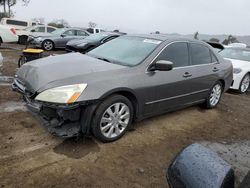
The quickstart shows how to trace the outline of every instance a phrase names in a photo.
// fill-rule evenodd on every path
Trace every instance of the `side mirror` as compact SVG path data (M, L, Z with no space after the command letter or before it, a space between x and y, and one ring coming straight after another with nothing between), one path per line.
M235 181L233 168L215 153L212 151L199 144L192 144L184 149L183 151L176 156L174 160L170 165L167 172L167 179L170 187L173 188L207 188L213 187L214 188L234 188L234 181Z
M62 39L63 38L67 36L65 34L61 34Z
M152 68L151 66L150 71L157 71L155 70L160 71L169 71L173 69L173 63L169 61L161 60L158 61L152 65Z

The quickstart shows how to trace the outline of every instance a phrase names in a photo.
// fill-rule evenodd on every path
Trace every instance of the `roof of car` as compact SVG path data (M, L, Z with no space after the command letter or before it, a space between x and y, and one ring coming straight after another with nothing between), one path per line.
M193 39L182 37L178 37L172 36L161 34L136 34L132 35L128 35L131 36L139 37L152 39L164 41L171 40L175 41L176 40L181 40L193 42L199 42L203 43L204 42L194 39Z

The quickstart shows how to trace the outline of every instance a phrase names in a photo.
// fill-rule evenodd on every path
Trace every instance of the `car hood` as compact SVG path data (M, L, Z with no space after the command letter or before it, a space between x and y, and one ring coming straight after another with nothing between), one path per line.
M242 68L249 67L250 69L250 62L248 61L239 60L226 58L227 59L231 61L233 65L234 68Z
M124 66L110 63L101 60L85 55L78 53L72 53L68 54L47 57L33 61L23 65L17 72L16 78L23 83L27 90L31 92L39 92L50 87L57 87L61 86L65 84L76 84L81 83L89 79L91 80L91 76L95 73L109 71L126 68ZM52 84L55 82L61 83L58 85Z

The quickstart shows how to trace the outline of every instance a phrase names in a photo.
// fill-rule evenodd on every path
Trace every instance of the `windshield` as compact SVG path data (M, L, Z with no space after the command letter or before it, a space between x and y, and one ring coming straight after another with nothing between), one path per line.
M162 41L158 40L148 39L140 37L124 36L123 36L106 43L95 49L89 52L88 55L98 58L101 58L110 61L110 62L119 64L127 66L134 66L139 64L157 47Z
M239 60L248 61L250 62L250 50L241 49L237 49L227 48L223 50L220 53L221 56L225 58L235 59Z
M67 30L64 29L58 29L54 31L50 34L55 35L60 35Z
M87 40L95 41L99 41L108 36L108 35L103 33L99 33L97 34L93 34L85 38Z

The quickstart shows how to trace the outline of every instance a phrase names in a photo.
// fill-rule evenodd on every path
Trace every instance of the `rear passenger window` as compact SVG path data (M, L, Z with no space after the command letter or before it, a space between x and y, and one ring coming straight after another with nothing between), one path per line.
M158 56L157 61L160 60L164 60L173 62L175 68L176 67L181 67L188 66L189 64L189 58L188 47L187 43L183 42L178 42L176 43L170 44L169 46L164 49L162 53Z
M199 65L212 63L212 61L209 48L207 48L207 47L200 44L190 44L191 54L192 60L192 64L195 65Z
M50 33L56 30L55 28L47 27L47 32Z

